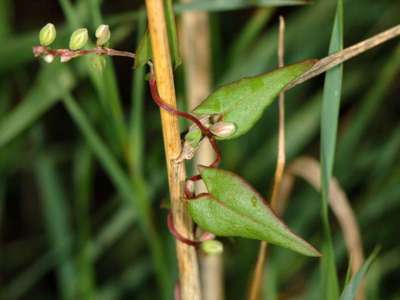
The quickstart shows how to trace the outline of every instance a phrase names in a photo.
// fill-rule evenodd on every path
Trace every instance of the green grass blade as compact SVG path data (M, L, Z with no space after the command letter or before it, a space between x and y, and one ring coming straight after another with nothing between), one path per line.
M74 169L75 205L77 229L77 245L80 250L78 254L77 263L78 278L77 283L77 297L90 300L95 298L96 291L95 288L95 272L90 255L89 248L87 247L90 237L90 216L89 212L92 193L93 163L93 159L90 151L87 146L80 146L77 149L74 159Z
M379 251L379 249L375 249L373 252L365 262L364 264L351 280L346 286L340 298L340 300L354 300L359 287L368 270L375 259Z
M141 259L143 260L138 261L134 266L130 267L123 271L123 274L120 275L119 278L113 280L102 288L97 297L97 299L102 300L117 300L122 298L124 294L128 291L133 291L141 285L142 283L150 274L151 269L150 269L148 261Z
M2 41L9 36L9 35L11 31L11 24L10 20L11 14L13 7L10 0L4 0L0 1L0 40Z
M93 263L100 259L100 258L120 237L124 235L127 231L137 220L137 215L132 206L124 205L119 209L113 215L101 229L97 235L90 241L86 245L89 258ZM7 288L3 292L6 299L19 299L24 295L44 276L55 266L58 254L58 251L53 249L48 252L39 258L26 269L20 273L17 277L7 284Z
M75 30L80 27L81 24L79 15L77 14L76 13L75 9L72 4L69 0L59 0L59 2L63 11L65 16L66 16L67 20L69 26L71 31Z
M254 14L251 19L247 22L245 26L241 31L239 35L234 42L228 54L228 62L231 64L237 59L245 56L245 51L253 44L255 39L260 33L265 25L271 18L275 9L269 7L267 8L259 8Z
M98 158L116 186L123 196L130 198L131 200L133 197L131 185L129 179L113 156L108 148L97 134L89 122L84 113L78 105L74 98L70 94L66 94L63 99L66 109L85 137L91 149ZM138 208L140 212L144 214L143 207L139 206Z
M182 62L182 61L179 50L178 40L176 26L172 0L166 0L165 3L165 15L167 26L168 36L171 53L171 57L173 62L174 67L177 68Z
M188 3L179 3L175 5L175 9L178 14L185 11L223 11L240 9L257 6L282 6L303 5L309 2L305 0L256 0L252 1L246 0L221 0L217 1L213 0L204 0L202 1L195 1Z
M69 227L67 203L64 192L61 186L60 179L55 169L54 163L43 155L38 158L36 168L37 181L39 186L43 203L44 215L46 222L46 228L48 232L50 246L58 253L56 257L58 266L58 272L57 270L60 292L63 299L73 299L76 275L71 253L72 247L71 233Z
M325 243L322 261L322 279L324 298L328 300L334 300L338 299L339 291L339 287L336 269L334 253L328 212L329 192L329 185L332 175L334 160L335 147L341 95L342 83L342 76L343 70L341 64L326 73L323 94L321 118L321 158L322 206L321 215L324 228ZM333 53L343 49L343 4L342 0L338 0L336 14L329 49L329 53Z
M87 0L88 4L91 14L92 20L92 24L94 25L94 29L95 28L103 23L101 11L101 2L103 1L97 0Z
M132 109L130 115L129 150L130 148L130 170L132 174L143 174L144 141L144 126L143 122L144 116L144 98L145 76L145 66L142 66L135 69L133 76L133 81L131 93L132 94L131 105ZM146 30L146 17L143 13L138 22L137 43L139 44Z
M87 246L89 249L90 256L93 261L98 260L105 252L105 250L109 249L117 240L119 238L124 235L127 231L137 220L137 214L135 210L132 206L128 205L122 205L113 215L102 228L100 232L97 235Z
M87 119L84 113L78 105L74 98L69 94L64 95L64 103L69 113L85 137L91 149L102 165L105 170L109 175L112 181L115 185L117 189L126 200L136 208L141 226L148 240L153 257L156 270L163 295L167 299L169 294L172 289L172 283L166 264L167 263L163 253L161 242L150 219L150 209L147 191L143 181L139 178L135 178L131 181L127 176L115 159L107 147L97 134Z
M69 70L64 66L58 64L54 64L50 66L47 66L40 74L34 86L25 98L22 103L0 120L0 147L2 147L9 142L34 122L60 99L66 89L72 88L75 84L75 78Z
M363 135L372 122L371 118L376 114L379 107L385 99L384 97L396 76L399 72L400 62L400 43L387 60L384 66L377 76L376 78L378 78L367 92L361 102L361 106L353 118L348 130L342 135L338 148L338 171L344 174L347 169L352 157L351 153L354 153L356 146L360 144Z
M0 292L0 296L4 299L14 300L22 298L38 281L40 279L55 265L56 258L53 251L49 251L49 252L43 255L39 258L30 266L26 269L20 272L15 279L7 284L6 288L5 288Z

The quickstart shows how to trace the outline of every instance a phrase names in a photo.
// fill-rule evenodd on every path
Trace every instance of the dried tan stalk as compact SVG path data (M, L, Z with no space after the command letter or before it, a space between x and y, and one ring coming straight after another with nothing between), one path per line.
M187 12L182 14L180 30L182 50L185 66L186 87L188 104L190 111L198 105L210 92L211 57L210 48L209 23L208 13L204 12ZM223 272L222 255L200 256L202 294L204 299L213 300L220 300L224 299ZM204 139L194 159L196 165L209 165L214 161L215 155L208 139ZM199 180L196 184L196 190L200 193L207 191L203 183ZM181 2L189 2L191 1L185 0Z
M346 195L335 178L331 178L329 191L330 193L330 205L332 210L338 221L344 236L345 243L347 248L349 259L351 266L351 271L353 275L360 269L364 261L364 257L362 245L362 241L358 225L354 214ZM293 186L294 176L303 178L317 190L320 191L321 187L320 165L318 161L309 157L302 157L295 160L287 169L285 173L282 185L286 186L281 190L279 202L284 205L287 201ZM359 290L357 297L358 300L364 299L363 285Z
M284 106L285 97L283 91L279 96L279 110L278 133L278 150L277 163L275 171L274 181L271 199L271 208L276 212L278 205L278 195L281 188L281 184L284 172L285 164L285 104ZM267 255L267 242L263 241L260 244L259 252L255 268L248 298L251 300L256 300L260 298L261 292L261 288L264 277L265 262ZM280 15L279 22L278 51L278 61L279 67L284 67L284 52L285 48L284 44L285 32L285 23L284 18Z
M400 35L400 24L387 30L372 37L347 48L324 58L319 60L310 70L306 72L297 79L290 83L284 90L288 90L299 84L304 82L323 73L328 70L362 53L383 43Z
M193 240L193 225L187 209L185 201L183 201L183 188L185 177L185 170L183 164L174 161L179 155L181 151L181 145L180 134L177 117L165 111L161 110L161 117L167 168L170 193L171 206L176 230L185 237ZM171 106L176 107L176 100L172 69L163 4L163 0L146 0L146 5L148 20L149 30L153 54L154 70L158 88L158 92L163 101ZM185 300L201 300L201 295L197 256L194 248L179 241L176 241L177 256L179 271L180 299Z

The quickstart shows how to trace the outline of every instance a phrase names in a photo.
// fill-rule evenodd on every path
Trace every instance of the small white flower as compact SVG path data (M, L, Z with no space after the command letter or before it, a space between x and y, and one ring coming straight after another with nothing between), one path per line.
M52 63L54 60L54 56L50 54L46 54L48 55L43 56L43 60L47 63Z

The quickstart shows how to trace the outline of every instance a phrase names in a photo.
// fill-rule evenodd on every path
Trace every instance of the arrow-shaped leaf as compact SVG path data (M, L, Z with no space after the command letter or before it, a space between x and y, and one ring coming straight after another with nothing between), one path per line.
M200 167L200 172L203 180L207 187L209 193L200 195L196 198L189 201L189 212L196 223L203 229L220 236L234 236L262 240L287 248L308 256L319 256L320 254L316 249L301 238L296 235L275 215L262 198L251 186L238 176L230 172L219 169L206 167Z
M230 139L238 137L248 131L256 122L261 116L266 107L272 103L279 93L283 90L285 86L308 70L315 64L316 60L309 60L284 67L262 75L242 79L224 86L218 89L204 100L200 105L195 108L193 112L198 115L204 115L221 114L224 122L231 122L236 125L236 129L235 133L224 139Z

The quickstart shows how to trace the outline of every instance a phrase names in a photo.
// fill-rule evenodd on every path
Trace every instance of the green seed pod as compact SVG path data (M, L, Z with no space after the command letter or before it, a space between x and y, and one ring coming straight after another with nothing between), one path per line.
M69 44L69 48L72 50L78 50L84 47L86 44L88 40L88 30L85 28L81 28L74 31L71 36Z
M101 73L103 72L105 67L106 67L106 61L105 57L101 56L97 56L93 58L92 62L92 66L97 72Z
M39 36L40 45L44 46L48 46L53 43L56 37L56 31L55 26L51 23L49 23L43 27L40 31Z
M103 46L110 40L111 34L110 30L108 25L102 24L97 29L95 33L96 39L97 37L96 45L99 46Z
M222 253L223 251L223 245L220 241L216 240L208 240L203 242L202 242L200 247L203 252L208 255L217 255Z

